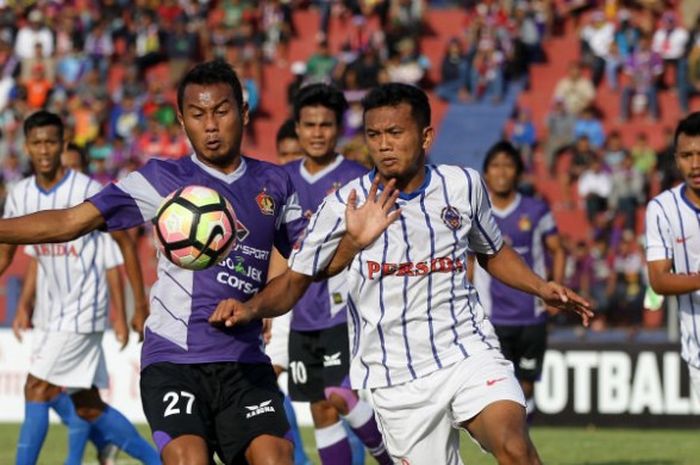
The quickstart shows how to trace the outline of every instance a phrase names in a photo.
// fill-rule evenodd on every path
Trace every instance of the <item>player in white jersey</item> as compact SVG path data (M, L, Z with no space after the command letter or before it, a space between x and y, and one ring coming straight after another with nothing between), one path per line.
M105 441L118 445L131 455L149 464L160 463L157 454L121 413L101 401L97 387L107 387L107 375L101 345L102 333L106 326L108 302L104 271L96 269L104 242L103 233L94 232L71 241L40 245L35 248L39 269L38 279L43 283L42 291L37 294L37 304L40 308L36 320L35 345L25 388L25 418L18 442L16 464L35 464L48 427L48 408L54 408L60 414L69 410L71 401L77 414L71 417L67 464L80 463L90 429L95 428ZM62 167L60 161L63 148L63 123L57 115L42 110L28 117L24 124L25 146L36 174L21 181L9 193L4 216L10 218L42 210L70 207L79 204L100 189L99 184L82 174ZM127 272L138 303L136 324L142 325L147 307L138 260L131 242L124 232L114 236L125 258ZM11 262L16 250L15 245L1 245L0 273L4 272ZM31 315L22 310L17 315L12 327L17 332L30 327ZM127 341L128 333L123 315L116 320L122 323L118 331L123 343ZM62 389L68 388L70 398Z
M425 153L434 138L427 96L418 88L393 82L374 89L363 99L366 142L377 169L328 196L310 221L306 236L290 258L290 270L270 282L263 291L244 304L230 299L221 302L209 321L228 326L283 313L291 307L315 276L332 275L347 267L352 348L351 381L354 388L369 388L386 445L395 462L415 464L462 464L459 454L459 427L467 430L484 449L493 453L499 463L541 463L527 432L523 395L510 363L502 357L493 328L486 318L473 288L464 278L467 249L475 251L481 265L494 276L512 286L540 297L548 304L580 313L586 325L592 315L587 302L565 287L540 279L503 240L491 214L488 197L477 171L448 165L425 166ZM376 194L379 186L384 186L379 200ZM390 193L395 185L401 193ZM358 199L365 202L358 209Z
M700 395L700 112L695 112L680 121L676 129L674 139L676 164L683 179L683 183L656 196L649 202L646 212L646 256L650 285L657 294L676 297L680 315L681 343L681 356L688 364L692 386L696 394Z

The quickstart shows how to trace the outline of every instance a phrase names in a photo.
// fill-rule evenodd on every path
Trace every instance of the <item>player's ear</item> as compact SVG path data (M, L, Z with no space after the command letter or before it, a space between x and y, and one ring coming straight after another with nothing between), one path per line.
M247 102L244 102L243 104L241 113L243 126L246 126L249 122L249 107Z
M183 130L184 128L184 121L182 113L179 110L177 113L177 118L178 122L180 125Z
M422 136L422 148L427 151L432 144L434 137L435 133L432 126L428 126L423 129Z

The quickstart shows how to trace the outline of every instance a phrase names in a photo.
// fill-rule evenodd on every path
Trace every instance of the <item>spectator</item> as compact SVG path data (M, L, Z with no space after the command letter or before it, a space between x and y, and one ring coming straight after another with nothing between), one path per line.
M630 110L634 109L636 113L640 113L646 106L655 121L659 118L659 109L657 97L657 79L663 71L663 64L659 55L650 49L650 42L648 36L642 36L640 40L638 49L632 53L625 66L625 72L629 81L622 91L620 117L624 122L629 118Z
M689 36L688 32L683 26L678 24L674 12L667 11L662 17L660 26L653 35L651 49L663 59L665 69L672 67L676 73L676 78L678 81L678 65L680 60L684 57Z
M537 138L535 126L531 118L531 111L528 109L519 109L517 113L517 117L515 122L512 127L510 139L514 146L519 150L524 162L526 171L528 172L532 171L533 165L533 159L534 149L537 143Z
M41 44L44 57L52 57L54 48L54 38L50 29L44 25L44 18L42 12L38 9L32 9L27 17L28 24L20 28L15 39L15 55L21 60L35 58L35 47L37 43Z
M614 35L615 29L614 25L605 19L605 14L601 11L596 11L591 16L591 23L582 29L581 36L584 47L584 56L589 56L591 61L592 73L592 82L596 88L602 80L611 45L614 40Z
M547 129L547 136L544 146L545 161L550 174L554 176L555 168L555 163L560 153L571 146L574 141L574 127L576 118L566 110L563 100L557 98L554 102L552 110L547 115L546 123Z
M626 325L637 325L641 322L643 305L644 289L642 282L642 274L644 266L644 260L635 239L635 233L631 230L625 230L622 239L615 252L612 269L610 286L612 290L611 309L609 319L616 323Z
M424 78L429 67L429 63L426 57L419 53L416 42L412 37L406 37L397 44L397 53L391 57L386 67L387 71L392 82L400 82L418 86Z
M616 211L622 214L624 218L624 228L629 230L636 231L636 225L637 207L644 205L645 197L644 186L645 184L643 175L634 165L634 161L631 155L626 154L622 160L622 163L613 170L612 175L612 190L610 198L610 207L612 211Z
M652 176L657 162L657 156L655 151L649 144L647 134L644 132L639 132L636 136L635 142L631 148L631 154L634 161L634 167L644 176L645 182L645 190L647 193L652 180Z
M141 110L137 104L134 97L130 95L125 95L120 102L116 103L113 107L110 115L108 136L110 140L118 137L125 140L130 140L137 126L144 124L144 116Z
M623 146L622 137L618 131L612 131L608 136L603 153L603 163L614 172L617 168L621 166L623 160L627 155L627 151Z
M612 177L603 164L599 157L594 157L591 162L589 168L583 171L578 182L578 195L585 200L587 218L591 224L599 214L607 211L609 199L612 193L613 185Z
M372 46L367 46L362 49L358 58L349 66L357 72L358 87L366 90L378 85L378 75L381 68L377 50Z
M184 18L178 18L174 21L172 30L167 33L166 51L169 61L170 75L173 84L177 83L184 74L192 61L195 57L198 43L198 39L196 33L189 31Z
M489 96L494 103L500 103L503 97L504 90L504 58L503 53L495 49L493 42L482 40L474 56L471 69L470 89L472 93L472 97L476 100Z
M699 15L696 27L698 31L693 37L689 44L687 57L679 62L678 71L679 75L678 84L678 94L680 106L683 113L687 113L689 110L691 97L700 93L700 17Z
M276 135L276 145L279 164L285 164L304 157L304 153L299 143L296 132L294 119L290 118L285 121L280 127Z
M605 144L605 135L603 126L601 121L597 118L595 116L592 108L587 108L582 111L576 120L574 126L574 136L577 140L581 136L585 135L594 149L599 149Z
M597 156L596 152L592 148L589 140L586 135L582 135L577 138L575 143L570 152L570 161L567 173L559 179L561 179L564 203L571 204L571 188L573 183L577 181L584 171L588 169L592 162Z
M572 62L569 66L568 75L560 80L556 86L553 99L562 101L568 114L578 116L580 112L589 107L593 104L596 93L595 88L591 80L582 75L582 68L580 62Z
M641 33L640 29L632 20L631 14L629 10L624 9L619 11L618 16L619 23L615 35L615 42L618 52L623 63L628 59L637 46Z
M460 40L456 38L451 38L448 43L441 67L441 80L435 89L436 94L442 99L449 102L467 101L469 98L469 72L470 62L469 57L463 50Z
M327 41L323 40L318 42L317 51L308 60L306 64L306 74L305 74L307 83L317 83L321 82L326 83L330 83L333 75L333 71L337 63L336 58L331 54L328 43Z
M27 99L30 109L34 110L38 110L44 107L47 101L52 88L52 84L46 77L44 66L41 64L36 64L32 70L31 78L24 82L24 85L27 91Z
M111 57L114 52L114 46L111 32L107 27L104 21L98 21L85 39L84 51L90 60L91 66L99 71L101 79L106 79Z

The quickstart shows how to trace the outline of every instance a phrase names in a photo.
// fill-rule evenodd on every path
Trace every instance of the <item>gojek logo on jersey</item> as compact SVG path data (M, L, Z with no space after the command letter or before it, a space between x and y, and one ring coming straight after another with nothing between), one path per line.
M228 257L219 263L219 266L227 269L233 272L223 271L219 272L216 279L219 283L226 284L246 294L253 294L259 289L259 285L250 282L242 278L249 278L259 283L263 283L263 276L262 271L252 266L245 265L244 257L236 256L234 257Z
M466 268L464 262L459 258L455 260L448 257L440 257L428 261L395 263L383 263L367 260L367 272L369 279L375 279L375 277L394 276L402 277L405 276L421 276L436 272L445 273L454 273L463 272Z

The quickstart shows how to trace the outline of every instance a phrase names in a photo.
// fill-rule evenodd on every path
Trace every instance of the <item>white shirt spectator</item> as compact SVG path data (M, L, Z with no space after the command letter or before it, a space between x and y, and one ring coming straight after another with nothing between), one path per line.
M600 197L607 198L611 195L613 186L611 175L605 171L586 170L582 174L578 183L578 192L580 196L584 198L591 194L596 195Z
M689 35L687 30L681 27L676 27L670 31L664 28L658 29L653 36L652 43L652 50L660 54L664 60L673 60L681 58L685 51L686 45L689 39Z
M20 59L30 59L36 57L36 46L37 42L41 43L43 52L43 57L52 57L54 49L54 39L50 29L41 24L43 16L39 10L35 10L30 13L28 17L30 24L19 29L15 42L15 55Z
M607 22L598 28L591 25L585 27L581 33L582 38L587 42L594 55L601 58L607 57L609 53L611 45L614 39L615 26L611 23Z

